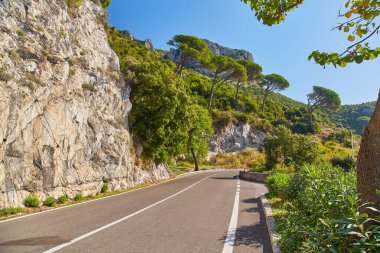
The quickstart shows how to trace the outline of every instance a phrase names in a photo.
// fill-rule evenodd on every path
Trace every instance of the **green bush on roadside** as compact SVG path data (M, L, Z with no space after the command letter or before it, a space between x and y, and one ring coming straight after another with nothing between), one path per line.
M20 207L11 207L1 210L0 211L0 216L3 215L12 215L24 212L24 208Z
M270 195L275 196L282 198L286 197L287 192L287 188L292 177L288 174L275 174L270 176L266 179L265 184L268 188L269 192Z
M58 198L57 203L59 204L63 204L68 201L68 196L66 195L62 195Z
M103 183L101 190L101 193L106 193L107 192L109 187L108 188L108 183Z
M47 206L51 207L56 205L56 199L52 197L47 197L44 202L44 205Z
M77 194L76 196L75 194L74 200L77 201L82 201L84 199L82 195L81 194Z
M276 218L276 229L281 236L279 243L282 252L376 252L380 252L380 236L378 231L380 231L380 221L372 219L373 225L365 226L370 220L367 214L359 212L357 204L357 191L356 186L355 171L346 172L340 168L329 165L322 165L318 166L305 166L288 181L281 175L276 175L269 179L268 187L270 191L269 196L280 197L287 203L285 209L284 216ZM286 191L284 195L283 188Z
M36 194L31 194L27 196L25 200L25 206L30 207L38 207L40 204L40 199L38 195Z

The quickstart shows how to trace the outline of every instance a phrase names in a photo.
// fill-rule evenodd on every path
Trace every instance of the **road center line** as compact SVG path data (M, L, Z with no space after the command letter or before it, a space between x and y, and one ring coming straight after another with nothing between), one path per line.
M166 201L188 190L193 187L212 176L219 173L215 173L215 174L210 175L203 179L178 192L170 196L155 203L137 211L113 222L98 228L92 231L73 239L70 241L66 243L62 244L50 249L43 252L44 253L50 253L57 252L57 251L77 242L93 235L97 233L113 226L117 224L135 216L145 211Z
M235 197L232 214L230 223L223 249L222 253L232 253L235 241L236 235L236 231L237 227L239 210L240 192L240 181L238 176L237 179L237 185L236 190Z

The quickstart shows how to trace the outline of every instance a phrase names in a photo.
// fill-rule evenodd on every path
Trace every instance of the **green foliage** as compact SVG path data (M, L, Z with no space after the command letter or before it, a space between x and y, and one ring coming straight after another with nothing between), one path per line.
M83 196L80 194L78 194L74 196L74 200L76 201L80 201L84 200Z
M187 148L189 152L192 149L196 151L197 154L203 157L207 154L209 148L208 143L209 137L213 134L214 130L212 125L212 121L208 111L205 108L195 104L188 108L191 110L189 111L190 115L190 121L188 127L188 139Z
M357 134L362 134L374 110L375 106L375 102L370 102L361 104L353 105L343 105L341 109L337 112L329 114L331 121L343 127L348 128L354 129Z
M303 0L285 0L281 1L261 0L240 0L247 4L248 2L250 5L252 10L255 11L256 18L264 24L271 26L283 22L286 18L286 13L292 10L299 5L303 3Z
M380 47L372 48L367 40L378 33L380 26L375 23L380 14L380 3L376 0L362 0L358 1L352 0L347 0L343 10L339 11L339 17L343 21L333 29L348 33L347 40L353 43L342 53L331 53L314 51L309 55L309 60L314 59L315 62L323 66L327 64L331 64L335 66L345 67L349 63L356 62L358 64L366 60L372 60L377 58L380 53ZM255 13L258 20L269 26L278 24L285 20L287 13L305 2L302 0L285 0L281 1L259 0L240 0L246 3L250 3L251 8Z
M119 56L121 69L124 73L131 86L133 91L130 97L131 101L134 106L129 118L130 122L131 130L134 135L135 142L142 146L144 158L156 160L167 161L172 157L184 152L186 149L188 134L187 127L189 124L190 116L188 108L192 103L190 98L186 92L184 82L174 72L174 66L172 62L161 59L159 54L150 52L144 47L131 41L127 38L118 32L110 30L109 35L110 45Z
M348 171L352 170L356 168L356 163L354 159L350 156L345 156L347 157L333 157L330 162L331 162L332 166L337 166L341 168L346 171Z
M283 90L289 87L289 82L283 77L279 75L275 74L272 74L265 76L263 81L258 84L264 89L264 93L263 98L261 110L264 111L265 106L266 104L267 96L271 93L275 91L278 91Z
M247 60L241 59L237 59L239 60L236 60L238 64L243 65L246 70L247 77L247 81L250 82L256 82L260 80L262 72L262 67L258 64Z
M317 86L313 86L313 92L307 95L308 101L307 109L309 113L309 125L312 130L313 128L313 113L318 109L322 109L332 111L336 111L340 109L341 105L341 101L338 94L335 92L329 89L323 87Z
M20 207L11 207L1 210L0 211L0 216L7 215L12 215L24 212L25 210L24 208Z
M104 193L108 192L109 187L108 184L109 183L103 183L102 187L101 188L101 193Z
M66 0L66 1L68 8L77 8L83 4L83 0Z
M100 2L101 6L105 9L109 7L111 3L111 0L100 0Z
M275 174L270 176L266 179L265 184L268 188L270 196L277 196L281 198L285 198L287 193L287 188L290 182L291 178L292 177L288 174Z
M285 78L277 74L272 74L265 76L263 82L260 83L260 85L263 89L273 91L278 91L283 90L289 87L290 84L289 83Z
M38 195L36 194L31 194L27 196L24 202L25 204L25 206L30 207L38 207L40 204L40 199Z
M341 108L341 101L338 94L335 92L329 89L323 87L317 86L313 86L313 92L307 95L308 99L308 108L313 111L317 109L327 109L335 111Z
M279 242L282 252L378 252L380 245L380 238L377 231L380 229L378 221L368 218L367 214L358 211L357 202L357 197L355 174L355 169L347 173L340 169L326 166L311 166L303 167L297 174L292 177L287 186L280 185L286 189L286 194L282 194L283 200L288 202L284 207L286 211L284 215L276 220L276 230L280 233L281 237ZM279 196L274 192L269 192L274 196ZM370 221L372 224L368 225Z
M182 75L183 66L184 67L190 63L195 61L206 62L211 55L212 54L207 45L205 41L195 36L187 35L175 35L172 40L169 41L168 44L176 48L179 52L178 62L178 66L175 73Z
M310 164L316 161L317 157L318 159L319 152L317 143L313 140L310 137L298 134L292 134L291 131L284 126L279 126L275 131L274 135L267 135L264 141L264 145L266 154L266 165L269 170L278 164L283 164L287 166L294 166L298 168L305 164Z
M62 196L58 197L57 202L59 204L63 204L68 201L68 196L66 195L60 195Z
M343 128L335 131L328 136L326 140L329 141L334 141L339 143L346 147L350 148L351 146L351 134L349 130Z
M46 206L47 206L51 207L56 205L56 199L52 197L48 197L44 200L43 204Z

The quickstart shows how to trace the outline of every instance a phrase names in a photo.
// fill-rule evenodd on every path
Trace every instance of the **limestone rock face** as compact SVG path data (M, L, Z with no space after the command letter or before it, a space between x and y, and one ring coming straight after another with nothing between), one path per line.
M132 107L129 98L129 86L121 82L118 59L108 44L103 22L105 18L103 10L92 1L84 0L81 6L68 8L65 0L48 1L44 0L1 0L0 5L0 208L22 205L25 198L31 192L37 193L42 199L48 196L57 197L66 193L70 198L79 193L85 195L94 194L99 191L104 181L108 182L111 189L121 189L155 179L167 178L170 174L165 166L152 164L146 168L142 169L136 166L128 127L127 116Z
M235 59L242 59L254 62L253 56L251 53L245 50L239 49L233 49L219 45L219 44L213 42L206 39L204 39L209 49L216 55L221 55L228 56Z
M228 153L239 152L244 150L248 148L253 148L260 149L263 147L264 139L266 134L260 130L254 129L248 124L244 124L241 123L237 124L232 124L228 126L220 133L216 135L210 139L210 148L211 153L225 152Z

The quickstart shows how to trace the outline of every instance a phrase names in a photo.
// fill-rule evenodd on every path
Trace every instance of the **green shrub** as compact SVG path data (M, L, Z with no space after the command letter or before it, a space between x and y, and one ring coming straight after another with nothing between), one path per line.
M330 162L334 167L337 166L341 167L343 169L347 172L351 170L356 168L356 163L354 159L350 156L345 156L347 157L333 157Z
M0 215L12 215L24 212L25 211L24 208L20 207L11 207L6 209L0 210Z
M66 195L60 195L62 196L58 197L57 202L59 204L63 204L68 201L68 196Z
M281 193L281 190L276 192L285 196L292 203L287 206L287 215L276 221L276 228L281 236L280 245L282 252L376 252L370 242L379 238L375 233L374 227L367 228L370 230L365 232L363 224L366 221L367 215L358 213L355 171L345 172L341 168L324 165L322 166L305 166L296 175L291 178L286 187L286 194ZM359 244L362 245L361 251L356 249ZM362 237L368 231L368 237Z
M108 183L103 183L101 190L101 193L106 193L108 190Z
M40 199L38 195L36 194L31 194L27 196L25 200L25 206L30 207L38 207L40 204Z
M77 194L76 196L75 194L74 200L77 201L82 201L84 199L82 195L81 194Z
M53 205L54 207L56 203L56 199L52 197L47 197L44 201L44 205L47 206L52 207Z
M287 188L290 182L291 178L291 176L287 174L275 174L270 176L266 179L265 184L268 188L270 197L271 196L276 196L282 198L286 197L287 192Z
M293 134L289 129L284 126L279 126L275 131L275 135L269 135L265 138L264 143L266 155L266 164L269 170L278 164L282 164L286 166L293 166L299 169L302 165L314 163L317 159L319 155L318 144L310 137L298 134Z

